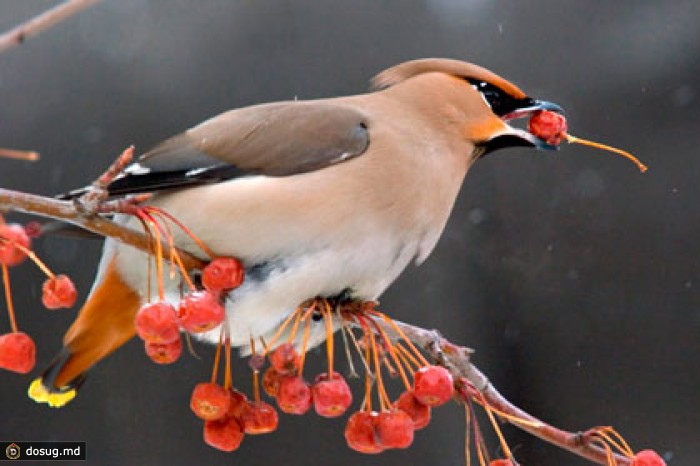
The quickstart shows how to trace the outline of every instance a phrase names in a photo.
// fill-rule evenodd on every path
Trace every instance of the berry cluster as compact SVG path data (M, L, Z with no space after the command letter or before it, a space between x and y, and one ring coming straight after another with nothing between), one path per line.
M206 332L219 326L225 320L225 310L222 302L225 294L241 285L244 279L244 267L237 259L217 256L195 235L189 229L168 213L154 206L132 207L132 212L141 223L150 241L149 258L153 257L155 261L158 292L158 301L145 303L139 310L135 318L135 326L137 334L144 342L146 355L158 364L169 364L178 360L182 352L181 330L193 334ZM202 284L205 289L198 289L192 281L174 245L174 237L169 223L177 225L184 232L212 259L202 271ZM180 269L180 275L186 283L190 291L181 298L177 308L164 299L164 274L163 270L164 254L164 240L169 247L169 262ZM149 279L146 295L151 296L150 283ZM148 266L151 275L151 263L149 259Z
M47 309L69 308L73 306L77 298L77 291L72 281L65 275L55 275L36 255L31 249L31 239L39 235L40 229L37 224L31 223L26 226L6 223L0 214L0 266L2 274L11 332L0 336L0 368L23 374L30 372L35 364L36 347L32 338L24 332L19 331L13 305L9 273L9 268L19 265L28 258L33 262L46 274L47 278L43 285L42 294L42 302Z
M432 408L451 400L455 392L452 376L447 369L429 364L418 350L404 337L402 342L392 341L374 319L382 319L395 325L388 317L373 309L355 310L334 316L331 306L326 299L317 298L302 305L283 322L270 342L261 341L265 349L262 354L255 353L255 341L251 339L253 377L255 398L252 403L244 404L245 409L233 410L241 414L235 416L223 400L232 393L245 401L244 396L229 387L230 377L226 377L223 387L215 385L215 375L210 383L198 385L192 397L192 410L205 421L205 442L217 448L229 450L240 443L242 436L238 432L251 433L248 424L254 406L262 406L271 419L274 408L260 401L259 384L267 395L275 399L278 409L285 414L302 415L313 409L320 417L333 418L341 416L350 409L353 399L351 388L341 374L334 370L333 318L342 319L344 335L350 335L365 368L365 394L359 411L351 415L346 424L345 437L350 448L363 453L378 453L391 448L406 448L411 445L415 431L426 427L430 421ZM327 333L326 348L328 359L327 371L313 377L313 383L307 382L303 375L304 361L312 316L324 318ZM390 401L383 380L384 370L395 376L400 373L406 389L394 402ZM206 424L211 413L216 413L217 431L227 430L231 443L213 441ZM364 333L359 340L349 329L348 322L357 323ZM303 328L301 352L292 344L298 331ZM256 433L274 430L271 421L262 428L255 427L251 430ZM279 338L289 326L288 341L279 343ZM377 411L372 407L375 389L379 405ZM264 370L260 384L259 375L268 357L269 367ZM214 365L217 370L220 351L219 347ZM209 387L207 395L202 391L204 386ZM274 414L274 427L278 421Z
M135 320L136 334L144 341L146 354L155 362L161 364L169 364L175 362L182 353L181 329L190 333L203 333L220 325L225 317L225 310L222 303L222 294L240 286L243 280L243 265L234 258L216 258L203 269L202 279L205 289L191 291L182 298L177 308L163 300L145 304L138 311Z
M226 366L223 386L216 383L221 352L222 342L218 347L210 382L197 384L191 396L190 407L194 414L204 421L203 435L205 443L217 449L228 452L236 450L240 445L246 434L255 435L270 433L277 429L278 421L278 415L274 407L260 399L258 370L254 370L254 399L250 400L241 392L233 388L231 372L231 350L228 337L225 341L226 351Z
M367 408L352 415L348 421L345 431L345 437L349 447L361 453L375 454L391 448L407 448L413 443L414 431L427 427L431 418L431 408L440 406L450 400L454 393L454 386L451 374L442 366L427 365L415 372L412 389L404 391L395 402L388 407L384 407L378 412Z

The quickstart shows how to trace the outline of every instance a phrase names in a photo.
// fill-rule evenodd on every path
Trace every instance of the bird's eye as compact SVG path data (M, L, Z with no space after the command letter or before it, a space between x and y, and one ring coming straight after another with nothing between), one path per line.
M501 117L511 113L518 109L530 106L535 102L529 98L517 99L513 97L494 85L483 81L467 78L467 81L479 92L495 114Z

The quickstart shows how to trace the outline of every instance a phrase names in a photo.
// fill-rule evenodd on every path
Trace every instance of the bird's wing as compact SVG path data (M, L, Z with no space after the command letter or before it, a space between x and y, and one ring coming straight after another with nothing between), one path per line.
M110 193L114 195L152 191L220 181L250 174L260 174L270 176L288 176L325 168L363 154L369 145L369 136L366 116L356 109L337 104L321 102L281 102L237 109L218 115L183 133L165 141L144 155L109 186Z

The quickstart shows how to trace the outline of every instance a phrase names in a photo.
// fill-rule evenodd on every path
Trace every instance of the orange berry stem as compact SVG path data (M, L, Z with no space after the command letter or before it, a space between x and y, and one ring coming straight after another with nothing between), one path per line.
M626 456L634 456L634 453L624 439L611 427L603 427L595 430L594 434L599 437L605 442L609 445L616 448L620 452Z
M464 444L464 450L465 454L466 466L471 466L471 413L468 405L465 403L463 404L464 408L465 429Z
M430 365L426 358L421 354L410 340L400 328L396 325L394 321L385 314L377 311L367 311L372 314L377 315L390 325L404 341L411 350L416 355L418 359L422 364L424 366Z
M384 410L389 408L391 404L383 382L381 371L381 366L379 360L379 354L377 348L376 341L374 333L370 329L369 334L374 362L375 372L377 383L380 405L381 409Z
M156 270L158 286L158 294L160 301L164 300L164 289L163 266L163 258L162 239L159 232L157 227L153 228L155 236L155 249L156 255L155 259L156 263Z
M187 271L184 267L181 259L174 242L174 237L171 229L167 222L162 221L162 226L164 235L167 240L169 249L169 255L170 271L169 275L171 280L175 279L175 269L178 268L181 274L191 290L194 291L195 287L191 280Z
M395 364L396 365L405 387L407 391L411 391L411 385L407 377L401 362L397 356L391 343L385 331L374 321L372 321L375 328L381 336L386 348Z
M366 372L371 373L371 370L368 362L363 355L363 350L362 350L358 341L353 332L345 325L345 330L350 337L351 340L363 363Z
M386 353L383 352L380 357L381 362L383 366L386 370L389 375L389 377L394 378L398 373L394 366L394 365L391 360L387 357Z
M365 344L366 375L366 399L368 407L366 411L371 412L372 410L372 375L371 367L372 361L372 353L370 344ZM366 322L361 322L363 330L363 337L367 340L369 333L371 333L368 326L367 326ZM381 408L381 396L379 396L380 404ZM380 376L375 376L376 379Z
M255 402L258 403L260 402L260 398L259 375L259 370L254 368L253 375L254 397ZM257 354L255 344L255 340L251 335L250 340L251 354L254 358Z
M487 407L499 416L507 420L515 425L520 425L537 428L541 428L545 425L539 421L531 421L506 413L491 405L481 392L476 389L473 385L464 379L460 380L467 387L467 391L461 393L466 397L471 397L471 400L478 404L486 409Z
M151 301L152 283L152 263L154 251L154 238L152 233L148 225L144 219L139 215L137 210L136 217L141 224L148 239L147 264L147 288L146 290L147 300L150 304Z
M506 458L510 459L512 463L516 463L515 462L513 455L505 439L491 408L488 404L484 404L483 406L486 412L496 434L499 440L499 442Z
M301 320L306 321L311 315L314 310L318 310L319 302L321 302L322 298L314 299L314 300L312 304L307 310L303 312Z
M292 343L296 335L302 317L303 311L302 313L303 308L298 308L296 312L296 317L288 338L288 343ZM315 302L312 306L312 308L315 304Z
M309 340L311 323L310 319L305 319L304 327L304 331L300 358L299 377L302 377L304 368L307 351L308 342Z
M410 361L401 350L405 350L397 341L394 345L394 348L397 355L401 360L405 368L408 372L411 377L414 377L415 371L412 366Z
M9 272L8 268L6 264L2 263L1 266L2 266L3 282L5 293L5 297L8 309L8 314L12 331L13 332L18 332L18 327L16 321L13 303L12 300L10 283L9 276Z
M396 342L395 346L398 350L400 355L405 359L411 362L412 365L407 365L408 368L412 375L415 371L415 370L421 367L420 362L413 356L409 350L405 348L401 342Z
M170 278L175 279L175 266L179 269L181 275L191 291L194 291L196 288L190 277L187 269L184 265L180 255L175 245L173 232L169 224L165 221L162 221L162 227L165 230L164 235L167 239L170 253L169 263L170 261ZM162 210L148 206L144 208L149 214L152 219L154 215L160 215L161 220L163 220ZM165 217L166 220L169 218Z
M263 356L267 356L267 355L272 348L274 348L274 345L280 337L285 329L294 317L299 317L300 312L300 308L298 308L293 312L291 313L281 325L271 339L267 345L263 342L264 349Z
M192 291L196 291L196 287L193 282L189 275L187 268L185 267L180 255L175 248L174 245L170 245L171 257L171 262L173 259L180 271L181 276L187 284L188 288Z
M466 407L467 405L470 412L470 417L472 424L474 436L478 459L481 466L486 466L488 462L488 457L487 448L485 444L485 440L481 432L480 426L478 422L474 413L474 409L470 401L466 399L465 404Z
M369 344L365 344L363 361L365 366L365 399L363 403L366 409L366 412L372 412L372 399L371 395L372 389L371 372L371 349ZM363 331L363 337L367 342L368 335L371 331L364 320L363 316L357 315L356 318ZM355 338L353 338L359 351L360 347Z
M327 300L324 299L322 309L326 333L326 340L328 363L328 369L329 379L333 379L334 346L334 342L332 322L333 317L331 308Z
M594 437L590 439L591 444L596 444L601 448L605 450L606 458L606 462L608 466L617 466L617 461L615 460L615 456L610 446L604 441L598 437Z
M615 429L611 427L604 428L608 433L618 440L623 447L619 449L622 453L628 456L634 456L634 452L626 441Z
M190 354L191 355L197 359L201 360L201 358L197 353L194 348L191 337L189 333L185 332L184 334L184 338L186 342L187 347Z
M14 242L13 247L20 250L49 278L55 278L55 275L46 265L32 250ZM6 241L5 239L1 241Z
M222 343L224 331L223 324L220 331L219 341L217 345L211 378L211 382L212 384L216 383L217 378L219 369L219 364L220 360Z
M352 354L348 340L347 334L350 333L346 322L340 312L338 312L338 318L340 321L342 326L341 333L340 331L343 341L343 345L345 350L347 362L348 362L350 372L349 377L352 378L357 378L358 376L353 361Z
M136 215L141 218L151 235L153 235L155 247L156 276L158 284L158 294L160 300L164 300L163 261L162 234L161 226L157 222L148 212L145 208L136 210ZM150 296L150 288L149 290L149 298Z
M633 155L628 152L611 146L596 142L576 137L565 133L564 135L567 142L574 144L579 144L615 153L624 157L636 164L641 173L647 172L648 167Z
M217 256L210 248L189 229L172 215L164 210L153 206L147 206L143 209L147 209L149 212L156 213L167 218L169 220L174 223L195 242L202 251L210 257L210 259L215 259Z
M228 334L225 338L225 365L226 363L225 371L224 388L227 390L232 387L232 382L231 359L231 343Z
M365 351L364 358L366 370L365 373L365 397L364 402L365 408L368 413L372 411L371 386L372 387L371 377L371 373L369 369L370 359L370 352L369 345L367 345Z

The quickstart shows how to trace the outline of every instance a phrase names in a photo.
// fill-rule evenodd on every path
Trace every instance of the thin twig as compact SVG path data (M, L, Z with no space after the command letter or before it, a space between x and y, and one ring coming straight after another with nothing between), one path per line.
M102 236L114 239L137 248L148 253L150 241L146 235L118 224L108 219L98 215L85 215L77 210L75 204L70 201L66 201L0 188L0 212L8 210L22 212L66 222ZM179 253L184 265L188 270L195 269L201 269L204 265L203 261L180 249ZM168 245L164 244L164 254L169 258L170 250Z
M68 0L34 17L6 32L0 36L0 53L15 46L22 44L25 40L38 34L62 21L95 4L98 0Z
M0 158L4 158L25 161L32 161L30 162L38 161L40 157L39 153L35 151L31 151L14 149L4 148L0 148Z

